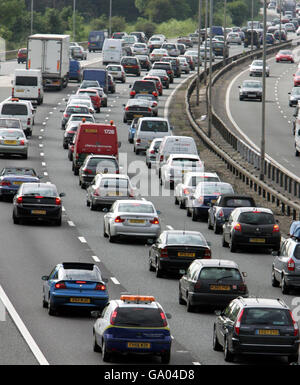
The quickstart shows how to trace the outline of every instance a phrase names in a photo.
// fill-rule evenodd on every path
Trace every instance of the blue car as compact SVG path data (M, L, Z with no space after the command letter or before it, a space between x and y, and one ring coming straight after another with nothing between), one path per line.
M63 307L76 308L80 308L88 310L94 310L103 309L107 303L109 298L106 285L107 279L102 279L100 270L95 264L76 262L65 262L55 266L49 276L43 276L42 279L44 281L43 288L43 307L48 308L48 315L55 315L59 309Z
M128 141L129 143L133 143L134 142L134 138L136 130L137 124L139 118L134 118L131 123L130 128L129 126L128 137Z
M40 177L36 175L36 174L33 168L17 167L6 167L1 170L0 175L0 199L11 198L16 194L21 184L26 183L40 183Z
M207 219L208 211L211 206L215 204L219 196L223 194L234 194L233 188L230 183L218 182L200 182L196 187L195 193L188 196L187 203L187 216L192 216L192 220L196 222L199 218L203 218Z
M79 84L82 80L82 70L80 64L77 60L71 59L70 58L69 75L69 80L74 80L78 82Z
M110 301L101 314L98 312L92 312L92 316L97 319L93 328L93 334L94 338L93 347L95 352L101 352L103 361L106 362L111 360L113 354L117 353L122 354L143 354L156 355L160 356L163 364L170 363L172 339L167 319L172 317L165 313L161 306L152 296L130 295L121 295L120 299Z

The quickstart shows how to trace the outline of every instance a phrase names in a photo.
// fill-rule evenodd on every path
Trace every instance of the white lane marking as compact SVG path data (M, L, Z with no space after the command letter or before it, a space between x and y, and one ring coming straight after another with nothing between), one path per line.
M115 277L111 277L112 282L117 285L120 285L120 283Z
M172 226L168 225L165 227L169 230L174 230L174 228Z
M97 262L99 263L102 261L96 256L92 256L92 257L96 263Z
M48 172L44 172L44 176L48 176Z
M81 243L87 243L86 239L85 238L80 236L80 237L77 238L79 239Z
M10 301L1 285L0 286L0 298L3 304L9 313L14 322L24 339L40 365L49 365L48 361L47 360L41 351L31 335L23 322Z
M70 221L68 221L68 225L71 227L75 227L75 226L74 222Z
M40 153L40 157L41 155L43 158L44 154L45 153Z
M44 166L46 166L46 163L44 162L42 162L42 166L46 167Z
M192 362L193 365L201 365L201 363L197 362Z

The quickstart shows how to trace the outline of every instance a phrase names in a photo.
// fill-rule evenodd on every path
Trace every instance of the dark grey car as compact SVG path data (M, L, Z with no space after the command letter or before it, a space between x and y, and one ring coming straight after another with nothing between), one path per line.
M247 99L257 99L262 102L262 83L261 81L251 80L246 80L242 82L242 86L239 86L239 98L241 101Z

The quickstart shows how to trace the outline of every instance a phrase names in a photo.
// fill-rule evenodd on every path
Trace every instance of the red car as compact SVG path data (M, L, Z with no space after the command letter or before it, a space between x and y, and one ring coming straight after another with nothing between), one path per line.
M22 48L18 50L17 56L17 60L18 64L21 63L26 63L27 59L27 48Z
M163 92L163 86L161 81L159 77L157 76L146 76L142 79L145 80L151 80L155 81L157 90L160 96L162 96Z
M276 62L289 61L292 63L294 63L294 58L292 52L289 50L282 50L278 52L276 56Z
M86 89L81 89L76 93L81 94L88 94L90 97L94 107L95 111L99 113L100 112L101 104L101 99L97 90L90 88Z
M293 73L294 80L293 78L294 86L300 86L300 70L298 71L294 74Z

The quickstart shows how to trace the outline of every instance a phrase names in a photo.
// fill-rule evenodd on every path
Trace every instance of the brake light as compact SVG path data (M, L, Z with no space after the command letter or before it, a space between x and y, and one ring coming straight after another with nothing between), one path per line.
M21 196L17 198L17 203L19 203L19 204L23 202L23 197Z
M59 282L55 284L55 288L58 289L66 289L66 287L65 282Z
M239 335L240 330L240 326L242 317L244 310L245 309L243 309L240 314L238 319L234 328L237 335Z
M130 94L132 96L133 96L137 93L135 91L131 91Z
M106 286L103 284L98 283L96 286L95 290L104 291L106 290Z
M70 117L69 116L69 115L65 113L64 116L66 118Z
M14 88L12 88L12 97L14 97Z
M94 196L100 196L98 189L96 189L93 193Z
M200 290L201 286L201 281L197 281L194 286L195 291L196 290Z
M166 258L168 257L168 252L167 248L165 248L161 249L161 251L160 256Z
M129 107L127 107L129 106L125 107L125 111L129 111Z
M294 335L295 337L299 335L299 329L298 325L293 316L292 312L290 310L290 316L291 316L294 328Z
M151 154L155 154L155 151L153 150L150 151Z
M61 206L61 199L57 197L56 199L55 197L55 204L59 206L60 204Z
M86 284L86 281L76 281L76 284Z
M149 112L153 111L152 110L149 106L148 111Z
M201 196L198 198L198 202L201 204L205 203L204 202L204 198L205 197Z
M26 142L22 139L21 141L20 139L20 145L24 145L25 143Z
M291 258L290 258L287 264L288 271L295 271L295 263L293 259Z
M29 117L27 120L27 125L30 125L31 123L31 119Z
M154 220L150 220L150 223L153 224L159 224L159 219L157 218L152 219Z
M92 170L85 168L87 169L83 169L84 172L88 174L92 174Z
M11 185L10 181L1 181L0 184L2 186L10 186Z
M217 215L219 216L217 217L224 217L224 213L222 209L220 209Z
M185 195L189 195L190 193L189 189L185 188L183 191L183 192Z
M167 320L165 315L162 310L160 313L163 323L163 326L167 326Z
M154 91L154 92L151 93L156 97L158 96L157 92Z
M210 249L206 249L204 253L204 259L210 259L211 257L211 250Z
M112 314L111 315L110 320L110 324L113 325L115 324L115 322L117 315L117 310L114 310Z
M241 284L239 285L238 286L238 291L245 293L247 290L247 286L245 284Z
M242 224L238 223L234 226L234 230L241 232L242 228L241 229L241 225Z
M136 140L136 143L141 143L141 139L140 138Z
M278 223L277 225L276 223L273 227L273 234L275 232L279 232L280 231Z
M160 157L160 161L161 163L164 159L164 156L162 154Z
M115 219L115 223L122 223L126 220L124 219L119 216L118 215Z

